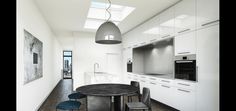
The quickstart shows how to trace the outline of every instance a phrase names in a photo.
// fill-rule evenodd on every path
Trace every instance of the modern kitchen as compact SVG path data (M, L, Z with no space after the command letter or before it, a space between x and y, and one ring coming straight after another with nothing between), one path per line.
M64 110L93 111L134 111L138 110L153 111L220 111L220 71L219 58L220 46L219 27L220 23L219 16L219 0L135 0L59 0L17 0L17 110L22 111L50 111L55 110L60 111Z

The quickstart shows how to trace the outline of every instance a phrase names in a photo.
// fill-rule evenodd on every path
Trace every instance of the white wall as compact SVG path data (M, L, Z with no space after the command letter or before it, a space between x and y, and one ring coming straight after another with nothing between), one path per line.
M39 11L35 4L33 0L17 0L17 111L33 111L37 110L42 103L50 93L56 85L60 79L61 75L60 72L62 68L62 50L60 46L60 44L55 37L50 28ZM24 85L23 80L24 82L24 61L23 53L24 41L24 32L23 34L24 29L26 30L43 42L43 77L39 79L33 81Z
M104 45L95 43L95 33L78 32L73 34L74 38L73 55L73 79L74 84L73 88L74 90L78 87L82 85L84 85L84 73L87 72L93 72L95 62L99 63L100 67L97 71L106 72L122 76L122 67L121 69L122 57L121 44L113 45Z

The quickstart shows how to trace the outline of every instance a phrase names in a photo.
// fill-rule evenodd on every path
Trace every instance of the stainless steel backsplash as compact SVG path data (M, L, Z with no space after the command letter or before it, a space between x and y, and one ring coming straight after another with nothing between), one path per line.
M174 52L173 39L171 39L168 41L164 40L164 41L157 42L156 44L153 44L153 47L142 48L138 48L133 51L133 72L139 73L143 73L148 74L148 73L165 74L173 74L174 68Z

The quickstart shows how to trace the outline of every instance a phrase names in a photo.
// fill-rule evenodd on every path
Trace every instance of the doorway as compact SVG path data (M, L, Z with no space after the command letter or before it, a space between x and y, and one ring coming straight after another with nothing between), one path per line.
M72 79L72 51L63 51L63 79Z

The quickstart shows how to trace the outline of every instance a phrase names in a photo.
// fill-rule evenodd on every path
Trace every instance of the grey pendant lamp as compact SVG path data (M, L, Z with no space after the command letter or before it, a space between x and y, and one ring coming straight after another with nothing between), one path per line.
M102 24L101 24L96 33L95 40L96 43L103 44L117 44L121 43L121 34L120 29L112 22L108 20L111 18L111 14L108 9L111 7L111 3L110 0L108 0L109 2L109 7L105 10L109 13L109 17L107 21Z

